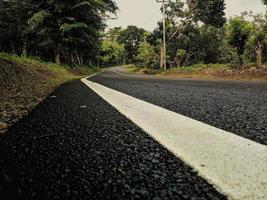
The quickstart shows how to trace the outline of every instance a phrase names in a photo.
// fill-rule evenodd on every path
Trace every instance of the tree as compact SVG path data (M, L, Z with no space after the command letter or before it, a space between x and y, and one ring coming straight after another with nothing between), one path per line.
M54 60L60 64L62 59L67 60L71 60L72 63L76 61L79 65L83 64L84 56L86 56L89 61L94 59L96 56L93 51L88 52L88 49L98 49L100 33L98 32L103 30L105 26L103 17L106 12L115 12L116 8L115 3L110 0L104 0L94 1L90 0L84 1L80 0L72 1L48 1L32 0L32 4L36 8L31 19L29 19L29 25L28 34L38 36L37 42L34 43L38 45L37 47L42 48L46 47L47 50L54 51Z
M262 0L263 4L267 5L267 0Z
M199 35L198 37L199 51L197 55L199 55L199 61L205 63L205 64L216 63L218 62L219 55L220 53L219 48L222 44L223 40L223 28L218 28L208 25L204 25L200 27L199 28Z
M222 39L220 35L221 28L226 20L224 11L225 7L224 0L200 0L190 0L186 1L178 0L173 0L166 4L167 16L166 24L167 40L167 52L169 63L177 63L177 51L182 48L186 53L186 63L191 64L200 62L205 63L215 63L218 61L219 53L219 47ZM153 31L152 35L154 35L147 40L152 44L156 44L158 40L162 37L162 25L160 22L157 29ZM198 23L201 21L205 23Z
M263 54L262 53L265 48L266 48L267 44L267 16L264 16L259 14L254 16L254 19L252 23L253 27L250 37L247 42L246 46L246 50L249 54L250 60L252 59L250 58L255 58L256 61L256 65L259 69L261 67L262 63Z
M133 59L137 56L140 45L141 44L145 41L148 34L149 33L142 28L139 28L135 26L128 26L127 28L122 31L121 32L119 36L117 41L121 44L123 44L126 51L126 62L129 63L136 61Z
M105 33L103 37L108 40L115 42L119 42L118 41L119 36L122 34L123 29L120 27L115 27L110 29L109 29L107 33Z
M157 68L158 66L159 57L155 50L155 48L153 46L146 42L142 43L144 44L141 44L138 50L138 55L137 53L136 59L141 66L153 68Z
M181 0L173 0L165 4L166 6L166 8L167 22L171 23L174 27L176 24L176 22L178 18L182 18L186 17L187 14L184 9L185 9L185 2L184 2Z
M101 46L100 57L101 65L104 66L120 65L124 63L124 58L125 50L123 46L114 41L107 40L103 40Z
M244 17L240 16L242 17L235 17L230 19L228 24L226 25L227 35L229 43L232 47L236 48L238 53L239 61L242 66L244 62L243 57L243 56L245 49L246 44L251 34L252 30L252 24L244 19Z
M186 59L187 55L186 50L182 49L178 49L176 53L176 64L178 67L183 66L184 66L185 62L186 64Z
M222 27L226 21L225 14L224 9L225 11L225 4L224 0L187 0L188 5L191 16L192 15L194 19L198 21L199 20L206 24L207 25L209 25L217 27Z
M7 1L3 0L0 0L0 50L1 50L8 53L13 53L20 54L23 52L24 46L24 39L23 30L25 30L27 26L27 19L29 18L29 14L28 13L30 9L30 6L29 1L25 0L11 0Z
M115 2L112 0L76 0L72 1L64 0L60 1L54 0L47 1L39 0L0 0L0 25L1 30L0 37L0 48L5 51L20 54L23 52L31 56L38 56L50 61L53 60L58 63L64 62L65 63L79 64L96 62L96 60L100 44L100 37L106 26L105 21L110 13L115 13L117 9Z

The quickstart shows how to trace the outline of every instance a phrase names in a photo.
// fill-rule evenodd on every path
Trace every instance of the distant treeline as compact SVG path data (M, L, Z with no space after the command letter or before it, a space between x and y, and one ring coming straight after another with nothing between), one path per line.
M167 63L169 67L176 67L197 64L227 63L237 67L255 63L257 67L261 67L263 62L267 62L267 13L254 15L253 13L245 12L237 16L231 17L228 21L225 16L225 4L224 0L187 0L186 2L181 0L173 0L166 4L167 16L166 24L167 30ZM119 27L111 29L106 33L101 46L100 58L102 65L111 65L123 63L133 63L144 67L159 68L162 49L162 22L160 21L157 28L153 32L149 32L141 28L134 26L130 26L125 29ZM264 8L267 3L266 1L262 1Z
M119 28L113 28L104 34L106 19L118 9L114 0L27 0L0 0L0 51L40 58L47 61L54 61L59 64L63 63L77 65L92 65L109 66L133 63L143 67L160 68L160 61L162 57L162 21L158 21L158 26L154 31L150 32L135 26L129 26L125 29ZM249 12L235 16L227 20L225 16L225 0L172 0L166 4L167 16L166 22L167 34L167 63L169 67L189 66L194 64L227 63L237 66L254 63L259 67L267 60L267 13L255 15ZM262 1L264 8L267 4L266 0L256 0Z
M49 61L54 61L59 64L64 63L81 65L86 64L96 65L99 53L99 49L101 34L105 28L105 21L109 14L115 13L117 9L115 2L112 0L28 0L0 0L0 51L21 55L36 57Z

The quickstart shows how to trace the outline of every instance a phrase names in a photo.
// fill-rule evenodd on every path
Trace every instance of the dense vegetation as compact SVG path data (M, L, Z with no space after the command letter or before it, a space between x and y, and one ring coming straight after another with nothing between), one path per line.
M84 64L97 64L97 60L99 53L100 37L105 28L105 21L110 13L115 13L117 8L113 0L73 0L71 1L65 0L0 0L0 51L8 53L38 57L48 61L54 61L59 64L63 63L83 65Z
M187 0L186 2L181 0L173 0L166 5L167 15L167 58L169 67L179 67L197 64L210 64L215 63L228 64L237 67L255 63L257 67L261 67L263 62L267 62L267 13L255 15L247 12L243 13L239 16L234 16L227 20L225 16L225 4L224 0ZM106 56L100 58L102 65L111 65L123 63L123 62L136 64L140 66L155 68L160 68L160 58L162 47L162 22L160 21L157 28L153 32L149 32L141 28L134 26L130 26L125 29L119 28L110 29L103 39L102 44L102 54ZM262 3L267 4L266 0L262 0ZM118 49L114 51L110 51L110 49Z
M150 32L135 26L129 26L125 29L119 28L113 28L105 33L106 21L118 9L114 0L0 0L0 52L5 52L0 54L0 107L0 134L1 132L1 122L7 127L28 111L57 86L64 82L93 72L98 69L85 69L77 66L110 66L128 64L134 64L141 67L148 67L155 71L161 67L162 51L162 21L158 21L158 26L154 31ZM172 0L166 5L167 15L166 25L167 29L167 55L168 67L180 67L166 72L178 71L187 76L189 72L197 76L205 74L205 67L213 66L217 69L229 69L229 66L240 67L251 63L259 68L253 70L249 69L240 69L248 77L266 80L267 68L261 68L262 64L267 62L267 13L255 15L251 13L243 13L239 16L235 16L227 20L225 16L225 0ZM235 69L237 72L222 73L218 70L218 76L214 77L230 76L239 78L239 69ZM267 6L267 0L257 0L262 2L263 6ZM45 62L55 62L60 65L45 63ZM76 66L69 68L64 64Z
M2 53L0 53L0 117L0 136L2 131L2 130L7 128L28 112L41 101L58 86L65 82L95 73L100 70L97 68L88 68L76 67L72 68L52 63L48 63L41 61L35 59Z
M114 0L75 0L71 1L63 0L0 0L0 51L14 54L40 58L47 61L53 61L59 64L111 66L129 63L154 68L160 68L160 61L162 57L162 21L159 21L158 26L154 31L150 32L135 26L128 26L125 30L119 27L110 29L107 33L103 33L106 27L105 22L109 15L116 13L117 7ZM172 0L166 4L167 16L166 24L167 30L167 58L169 67L179 67L197 64L210 64L215 63L230 64L234 66L243 66L247 64L255 63L257 67L261 67L263 63L267 62L267 14L243 13L239 16L235 16L227 20L225 16L225 0ZM262 2L263 6L267 5L266 0L257 0Z

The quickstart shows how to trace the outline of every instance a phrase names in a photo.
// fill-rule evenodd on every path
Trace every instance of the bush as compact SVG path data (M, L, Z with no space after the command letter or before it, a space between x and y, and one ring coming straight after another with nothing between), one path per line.
M136 57L137 62L139 66L152 68L154 69L159 67L159 57L156 52L154 47L146 42L142 44L138 50L138 55Z

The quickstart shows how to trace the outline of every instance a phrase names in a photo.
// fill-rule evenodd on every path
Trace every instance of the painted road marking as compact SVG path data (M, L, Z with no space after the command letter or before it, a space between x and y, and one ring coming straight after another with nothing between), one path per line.
M199 175L215 186L218 190L229 197L229 199L242 200L260 200L267 199L267 146L263 145L222 130L192 119L154 105L117 91L88 80L85 78L81 81L106 101L157 141L162 145L187 164L197 171Z

